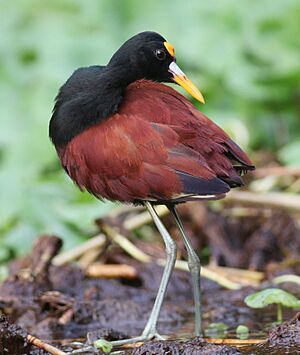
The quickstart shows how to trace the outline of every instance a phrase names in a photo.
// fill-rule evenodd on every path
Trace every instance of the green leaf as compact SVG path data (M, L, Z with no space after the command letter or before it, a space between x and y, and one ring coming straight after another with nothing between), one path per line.
M205 335L210 336L216 335L220 336L225 334L224 333L228 330L228 326L226 324L222 323L211 323L205 330Z
M100 340L96 340L93 344L97 349L99 349L105 353L110 353L113 347L113 345L108 341L104 339L98 339Z
M236 333L238 338L241 339L247 339L249 336L249 328L247 326L243 325L238 325L238 327L236 329Z
M276 288L270 288L255 293L247 296L244 301L249 307L254 308L263 308L271 304L280 304L286 307L296 308L300 307L300 301L293 295L283 290Z

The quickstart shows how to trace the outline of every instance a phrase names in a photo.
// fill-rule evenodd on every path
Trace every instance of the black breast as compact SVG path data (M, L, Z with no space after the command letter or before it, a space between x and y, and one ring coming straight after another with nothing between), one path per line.
M122 100L121 89L112 91L106 88L107 79L103 78L106 66L94 66L86 67L77 69L60 89L58 93L49 126L49 136L56 147L61 147L65 145L74 137L83 131L88 127L95 124L115 111L116 111Z

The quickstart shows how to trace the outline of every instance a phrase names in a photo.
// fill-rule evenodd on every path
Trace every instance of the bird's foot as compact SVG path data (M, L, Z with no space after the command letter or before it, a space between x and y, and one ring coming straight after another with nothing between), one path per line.
M123 345L128 344L142 342L155 339L158 340L165 340L165 338L159 334L155 329L154 331L150 331L144 332L140 336L127 339L124 339L116 341L112 341L111 343L114 347Z
M143 342L150 340L156 339L157 340L165 340L165 338L159 334L156 330L152 331L144 331L141 336L131 338L114 341L108 342L110 341L103 341L105 346L114 347L116 347L128 344ZM102 339L97 340L99 341L94 342L94 345L84 346L84 343L74 342L73 345L78 346L79 346L79 349L74 350L69 354L84 354L84 353L97 350L98 347L95 346L96 343L101 341Z

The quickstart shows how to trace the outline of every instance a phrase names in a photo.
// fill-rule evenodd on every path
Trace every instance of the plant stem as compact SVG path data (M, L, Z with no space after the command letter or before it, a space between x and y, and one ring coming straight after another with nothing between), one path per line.
M282 323L283 319L282 312L282 304L278 303L277 306L277 321L278 323Z

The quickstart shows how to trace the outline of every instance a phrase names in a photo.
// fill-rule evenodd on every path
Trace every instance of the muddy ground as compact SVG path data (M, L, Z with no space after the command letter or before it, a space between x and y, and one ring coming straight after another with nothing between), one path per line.
M30 334L62 348L67 352L73 349L70 344L76 339L84 343L89 332L89 339L103 337L112 340L139 335L144 326L154 301L163 268L155 263L142 263L129 256L117 245L108 243L103 253L99 253L97 260L107 264L127 264L136 270L135 276L108 279L88 277L84 269L72 261L61 266L52 265L52 259L61 251L62 243L60 237L44 236L37 239L30 256L11 262L9 276L0 286L0 349L3 354L47 354L28 343L26 336ZM293 217L285 212L266 209L248 209L245 215L245 208L229 205L223 213L214 211L200 204L186 204L179 210L196 249L207 263L228 267L263 271L264 279L259 288L267 288L275 275L290 273L299 274L300 266L297 260L300 248L300 232ZM147 343L138 348L126 350L127 354L244 354L281 354L282 349L288 349L290 354L297 353L300 348L300 324L298 316L288 323L272 330L267 343L248 348L237 348L233 346L208 344L203 339L193 338L193 310L191 286L189 275L186 271L174 270L161 314L158 329L160 333L170 335L170 339L184 339L184 343L172 340ZM204 329L211 323L221 322L227 324L230 335L239 324L247 324L253 337L264 338L275 316L275 309L271 307L265 310L253 310L244 305L243 298L255 290L253 286L245 286L238 290L228 290L212 281L202 279ZM130 232L121 228L128 214L100 221L116 228L131 239L138 247L149 255L163 257L163 247L155 230L149 226L142 227L139 233L151 234L151 241L134 238ZM178 258L185 258L183 245L171 219L167 216L164 221L179 245ZM292 284L284 284L280 286L299 296L300 290ZM295 312L285 311L285 319L292 318ZM208 248L211 252L206 256L202 251Z

